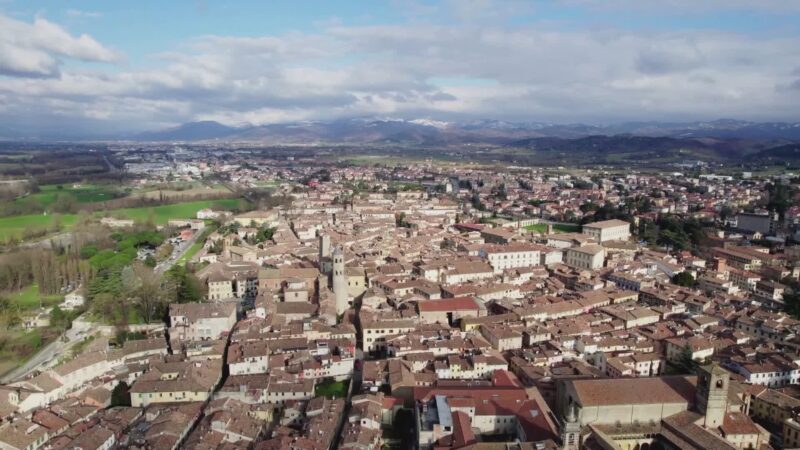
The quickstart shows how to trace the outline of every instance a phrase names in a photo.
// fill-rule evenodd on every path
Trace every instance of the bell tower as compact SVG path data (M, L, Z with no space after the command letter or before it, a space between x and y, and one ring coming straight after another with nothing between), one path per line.
M333 262L332 269L332 283L335 301L337 315L343 314L349 307L348 289L345 271L344 255L341 248L337 247L333 250L332 257Z
M566 416L562 422L561 437L561 450L580 450L580 434L581 426L575 404L571 403L567 408Z
M730 381L729 373L717 364L710 364L712 365L702 366L698 369L698 376L696 394L696 406L698 411L705 416L704 421L705 428L713 429L722 425L727 411L728 392Z
M319 266L320 272L326 274L330 274L332 270L331 253L331 243L330 236L326 234L319 234L318 238L319 246Z

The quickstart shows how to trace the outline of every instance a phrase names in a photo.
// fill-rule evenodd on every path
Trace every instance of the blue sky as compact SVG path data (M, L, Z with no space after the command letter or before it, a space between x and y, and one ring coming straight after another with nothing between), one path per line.
M363 116L453 120L479 118L564 122L584 121L597 123L630 120L691 120L730 117L757 120L800 120L800 2L793 0L702 0L574 0L514 1L470 0L434 1L141 1L133 2L0 0L0 122L32 133L48 128L135 130L161 127L194 120L218 120L227 124L264 123Z

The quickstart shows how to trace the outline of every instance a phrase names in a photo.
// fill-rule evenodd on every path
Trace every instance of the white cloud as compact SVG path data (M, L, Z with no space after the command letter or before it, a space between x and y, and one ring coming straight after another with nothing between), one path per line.
M62 27L38 16L31 24L0 14L0 74L14 76L53 77L58 75L64 57L85 61L100 62L112 62L120 58L118 54L102 45L88 35L73 36Z
M704 30L663 32L581 29L558 31L533 25L511 27L476 23L445 25L418 23L358 27L335 25L315 32L250 37L200 36L160 56L162 62L155 68L106 73L100 68L72 70L60 61L64 58L114 62L118 55L86 35L74 37L58 26L39 18L31 24L1 19L29 35L19 40L0 30L0 70L7 74L24 75L4 79L0 86L0 97L5 103L0 119L13 121L17 117L38 117L47 108L45 119L54 121L79 118L140 128L153 128L160 124L212 119L230 124L265 123L371 115L434 118L494 118L524 120L605 122L642 119L686 120L731 117L761 120L800 120L797 62L800 58L800 38L759 36ZM485 8L480 1L474 9Z

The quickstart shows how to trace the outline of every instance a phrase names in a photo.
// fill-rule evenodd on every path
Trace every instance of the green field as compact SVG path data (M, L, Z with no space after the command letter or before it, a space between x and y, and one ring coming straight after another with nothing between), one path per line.
M343 398L347 396L348 382L346 381L335 381L330 378L322 381L315 386L315 396L323 396L329 398Z
M48 228L53 226L55 218L58 217L62 225L66 228L73 226L77 220L77 215L65 214L67 215L45 215L36 214L32 215L25 215L0 218L0 240L13 236L20 237L25 230L34 229Z
M152 210L154 220L157 225L164 225L171 219L195 218L198 210L218 205L231 208L239 205L240 199L220 199L218 200L207 200L150 207L131 208L108 211L109 215L120 218L127 218L144 221L148 219ZM64 229L70 229L76 222L79 216L72 214L66 214L57 216L36 214L0 218L0 241L12 236L20 237L26 229L38 229L52 227L56 216L58 217Z
M177 260L177 264L184 264L190 261L192 257L198 253L202 248L204 244L204 240L198 238L198 241L193 244L189 249L181 258Z
M17 304L23 309L34 309L39 307L40 305L45 307L57 305L63 301L63 295L50 295L42 296L39 294L38 285L33 284L9 296L9 299L13 302Z
M217 205L228 208L233 208L239 205L240 199L235 198L233 199L205 200L152 207L130 208L109 211L109 214L115 217L123 217L136 220L147 220L152 210L155 223L158 225L165 225L170 219L191 218L195 218L197 211Z
M272 181L258 181L254 183L253 182L254 187L267 188L273 188L278 186L282 183L279 181L276 180Z
M56 200L59 194L67 194L73 197L79 203L88 203L106 201L114 199L118 190L114 187L103 185L94 185L88 184L75 187L71 185L68 184L64 185L45 185L40 187L40 192L36 193L17 199L16 202L21 203L36 201L46 207L52 205Z
M553 227L553 231L557 233L580 232L581 228L580 225L568 225L554 224ZM539 223L541 224L534 224L526 226L525 229L543 234L547 233L547 224Z

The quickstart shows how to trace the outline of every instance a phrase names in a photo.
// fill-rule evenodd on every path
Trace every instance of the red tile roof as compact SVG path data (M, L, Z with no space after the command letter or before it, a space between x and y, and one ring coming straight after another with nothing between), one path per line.
M472 297L457 297L438 300L422 301L418 303L418 308L420 312L445 312L463 310L475 310L479 309L477 301Z

